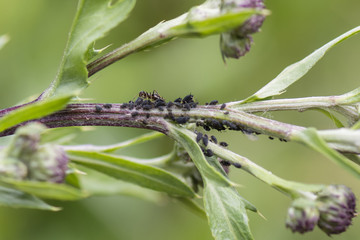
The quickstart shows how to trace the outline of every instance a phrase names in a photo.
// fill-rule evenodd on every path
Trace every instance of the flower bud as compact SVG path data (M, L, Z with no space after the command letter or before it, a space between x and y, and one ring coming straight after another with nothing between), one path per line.
M355 209L356 205L356 199L354 193L347 187L343 185L330 185L320 192L319 191L317 199L318 207L320 213L320 217L318 225L323 231L329 235L334 234L338 234L344 232L347 228L352 223L352 219L356 213Z
M220 46L223 58L227 57L230 58L238 58L245 55L250 49L252 41L252 37L249 35L258 32L263 23L265 19L265 15L256 14L246 21L240 26L230 31L221 34L220 42ZM221 12L235 11L239 11L243 9L250 8L264 9L265 7L263 0L223 0L221 7Z
M31 161L27 163L28 165L30 176L30 180L55 182L60 183L64 181L65 176L67 168L68 158L63 149L59 146L51 144L45 144L32 156Z
M10 177L15 179L56 182L60 183L64 181L67 168L68 158L66 155L64 150L59 146L52 144L40 144L40 138L41 134L46 128L42 123L31 123L19 128L16 132L13 140L3 153L3 157L0 157L0 175Z
M18 160L14 158L8 157L2 158L4 157L0 156L0 176L17 180L22 180L26 178L27 174L27 168L25 164Z
M295 200L294 200L291 206L288 210L288 213L286 221L286 227L291 229L294 232L304 233L310 231L312 231L319 219L319 212L316 206L314 201L309 199L297 199Z
M9 146L7 152L8 155L17 158L25 160L29 158L32 154L38 150L40 139L40 134L47 128L42 124L38 123L34 122L36 123L30 123L22 127L18 128L15 134L14 138L12 142Z
M237 59L246 54L250 49L252 41L252 37L250 36L244 38L240 38L235 35L231 32L225 32L227 33L222 33L220 37L220 46L223 58L224 59L226 58L224 57L231 58L235 58Z

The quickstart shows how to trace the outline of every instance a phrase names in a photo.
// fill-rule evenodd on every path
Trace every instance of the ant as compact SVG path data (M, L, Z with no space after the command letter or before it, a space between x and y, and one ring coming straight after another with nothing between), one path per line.
M155 90L151 93L144 91L139 92L139 97L145 99L154 100L152 101L160 100L164 100L164 98L160 96L156 90Z

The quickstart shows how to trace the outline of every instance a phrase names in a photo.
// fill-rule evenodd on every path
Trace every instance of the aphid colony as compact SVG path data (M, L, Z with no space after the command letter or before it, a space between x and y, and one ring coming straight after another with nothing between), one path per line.
M183 98L178 98L173 101L166 102L156 91L150 92L141 91L135 101L130 101L127 103L120 104L120 109L125 109L132 110L131 115L134 118L140 115L144 116L143 111L141 114L135 110L150 111L154 109L162 112L166 110L167 112L164 116L165 119L169 119L179 124L186 124L191 118L186 113L197 107L198 103L194 101L194 96L191 94L187 95ZM201 127L206 131L209 131L215 129L219 131L226 130L231 130L240 131L246 134L261 134L240 124L226 120L221 120L213 118L198 118L200 119L193 118L192 120L196 122L196 126ZM201 147L205 156L212 157L214 154L212 150L206 148L208 144L209 140L215 144L218 144L218 142L215 136L208 137L208 135L196 131L196 140L199 144L200 140L205 147L205 148ZM110 109L114 106L111 104L95 105L95 112L99 113L104 109ZM241 165L221 160L220 162L224 168L232 165L240 169ZM173 109L181 109L184 113L180 116L175 117L173 113ZM228 115L230 113L226 109L226 104L224 103L219 106L219 110L224 110L224 115ZM216 106L219 102L217 100L213 100L205 104L208 106ZM225 142L219 142L219 145L226 148L229 145ZM144 117L148 118L151 116L150 113L146 113ZM284 139L280 139L280 141L287 141ZM273 136L268 138L273 139ZM144 119L143 122L147 122Z
M206 134L200 133L202 132L195 131L196 135L196 142L201 143L206 147L202 147L201 145L202 152L203 152L205 156L210 157L214 156L214 154L212 150L208 148L207 147L209 143L209 141L215 144L218 144L218 141L216 137L212 135L210 137ZM231 165L232 165L237 168L241 168L241 165L238 163L234 163L224 160L220 160L220 163L227 174L229 171L228 167ZM225 142L220 142L219 145L223 147L227 147L229 145Z

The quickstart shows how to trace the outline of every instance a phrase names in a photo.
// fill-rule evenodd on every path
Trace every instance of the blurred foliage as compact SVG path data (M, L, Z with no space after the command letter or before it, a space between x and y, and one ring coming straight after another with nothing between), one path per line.
M172 99L191 93L202 103L214 99L221 102L237 100L248 97L274 77L286 66L301 59L330 40L359 24L360 0L338 1L319 0L315 1L290 1L272 0L265 3L272 13L266 20L260 33L254 35L254 44L250 53L239 60L229 60L226 65L222 62L218 36L201 39L179 39L151 51L136 54L111 66L92 77L92 83L83 96L98 102L123 102L134 98L140 90L151 91L155 89L165 98ZM211 239L210 231L206 222L177 203L164 201L159 205L128 197L96 197L73 203L53 203L63 207L63 211L55 213L31 210L0 208L0 239L166 239ZM35 96L45 89L56 74L78 1L15 0L11 1L0 0L0 35L8 34L12 40L0 51L0 107L5 108L25 100L30 96ZM356 179L317 153L297 144L271 141L260 135L256 143L237 133L224 133L217 137L230 143L230 149L248 157L278 175L288 179L310 183L333 183L344 184L352 188L356 195L360 197L360 190ZM359 35L331 50L303 79L290 88L284 97L292 97L341 94L358 87L360 70L358 66L360 53ZM253 177L233 169L231 178L245 187L238 189L241 195L251 201L267 217L267 221L250 212L250 225L255 239L329 239L318 229L305 235L293 234L285 228L285 217L289 200ZM175 17L202 1L179 1L153 0L149 1L139 1L129 18L102 40L95 43L98 49L112 43L111 49L131 40L160 21ZM121 141L145 132L144 130L99 127L96 131L83 133L76 143L108 144ZM286 122L325 129L333 126L332 122L318 112L295 113L275 113L272 117ZM153 157L171 151L171 144L168 139L162 138L147 144L127 149L123 154L133 154L139 157ZM337 239L357 239L360 233L360 220L355 218L354 225Z

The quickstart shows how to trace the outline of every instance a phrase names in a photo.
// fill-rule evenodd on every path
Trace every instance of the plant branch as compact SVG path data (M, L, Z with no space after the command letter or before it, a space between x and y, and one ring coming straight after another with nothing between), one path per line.
M66 109L33 121L38 121L51 128L75 126L111 126L130 127L148 129L158 131L167 134L168 130L166 127L167 121L172 121L176 123L180 118L188 118L186 123L195 123L201 126L209 124L225 126L229 129L240 131L247 135L258 134L264 134L272 137L276 137L284 141L292 141L300 142L297 137L306 128L269 119L241 111L225 108L221 109L220 105L201 105L189 110L173 106L170 111L167 109L162 111L158 109L145 110L141 109L133 109L121 108L122 104L112 104L110 109L103 107L106 104L84 103L79 104L69 104ZM339 132L338 130L332 130L330 134L324 134L324 140L328 142L333 148L341 152L360 154L359 147L355 144L350 145L346 142L342 142L336 137ZM19 125L1 132L0 137L10 135L14 133L16 128L27 123L25 122ZM0 116L1 117L10 111L3 110ZM358 137L358 131L352 135L353 139Z
M324 109L333 110L343 115L349 119L353 122L355 122L359 119L359 115L355 107L351 106L341 105L341 102L342 96L322 96L320 97L314 97L298 98L286 99L266 100L260 101L241 104L240 105L238 101L229 103L227 107L231 108L249 113L277 111L295 110L300 112L311 109Z

